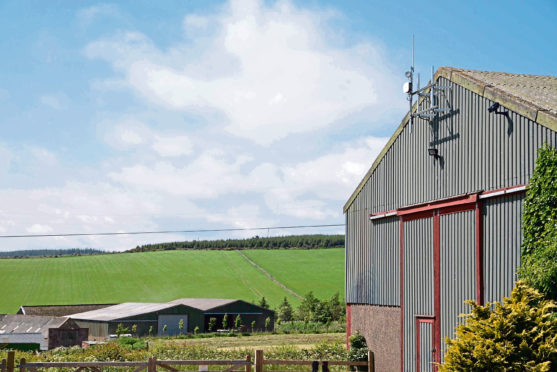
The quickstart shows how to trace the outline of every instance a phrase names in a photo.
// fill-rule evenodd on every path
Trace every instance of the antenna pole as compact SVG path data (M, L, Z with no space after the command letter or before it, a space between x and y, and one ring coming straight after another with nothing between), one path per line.
M411 134L412 132L413 120L412 108L413 104L413 93L414 89L413 85L414 63L414 33L412 36L412 64L410 70L410 90L408 99L409 101L409 130Z

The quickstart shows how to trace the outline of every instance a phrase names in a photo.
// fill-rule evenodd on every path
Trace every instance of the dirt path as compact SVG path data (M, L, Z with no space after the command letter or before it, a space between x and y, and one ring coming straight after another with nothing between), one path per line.
M259 270L270 279L277 284L282 288L294 296L298 298L303 299L304 297L300 295L279 281L275 278L267 271L252 260L241 251L240 250L236 250L236 252L252 265Z

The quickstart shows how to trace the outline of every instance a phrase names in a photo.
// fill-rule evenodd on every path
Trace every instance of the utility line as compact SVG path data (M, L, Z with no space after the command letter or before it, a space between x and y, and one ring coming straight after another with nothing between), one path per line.
M30 238L53 237L66 237L89 236L104 236L127 235L167 234L176 233L195 233L218 232L250 231L261 230L293 229L310 228L337 227L345 226L345 224L323 224L321 225L303 225L285 226L265 227L243 228L232 228L210 229L180 230L145 231L125 232L112 232L90 233L76 233L54 234L37 234L15 235L0 235L0 238Z

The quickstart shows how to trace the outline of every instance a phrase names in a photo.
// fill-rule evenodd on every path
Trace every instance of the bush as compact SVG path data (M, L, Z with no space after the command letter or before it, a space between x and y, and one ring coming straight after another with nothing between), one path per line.
M472 308L471 314L467 315L465 323L458 326L456 330L456 340L446 339L448 349L445 355L444 362L440 367L439 371L553 371L557 369L557 319L555 311L557 307L553 301L545 300L542 294L526 285L523 281L518 281L515 286L509 298L505 298L503 304L497 303L481 306L472 301L466 301Z
M523 231L523 238L521 264L518 272L520 278L525 280L530 285L541 292L548 298L557 301L557 149L553 149L546 144L539 149L535 169L531 178L525 199L522 225Z
M367 361L368 356L368 352L367 343L365 337L357 330L353 335L351 335L349 339L350 349L348 355L348 359L352 361ZM367 370L367 367L362 366L358 366L357 368L351 366L352 370L365 371Z

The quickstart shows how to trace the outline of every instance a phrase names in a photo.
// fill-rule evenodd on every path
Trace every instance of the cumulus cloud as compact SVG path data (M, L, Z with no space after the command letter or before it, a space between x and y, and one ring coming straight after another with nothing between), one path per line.
M186 33L207 28L214 30L207 34L201 46L192 41L187 40L169 50L161 50L145 35L138 32L124 32L112 38L99 40L88 45L84 51L90 58L101 58L110 62L118 72L123 73L130 87L149 101L172 110L194 111L209 108L222 112L226 119L225 130L234 135L246 138L262 145L268 145L291 134L309 132L324 128L341 119L366 108L372 108L378 117L386 109L385 103L394 97L393 82L397 81L389 69L389 64L378 46L368 43L331 46L324 37L330 33L323 19L324 15L299 9L289 2L278 2L270 6L255 0L235 0L210 18L192 14L186 16L184 21Z
M103 134L105 141L116 149L127 149L141 147L143 150L146 146L162 157L176 157L185 156L191 154L193 150L193 144L189 136L182 133L178 134L153 130L148 125L137 119L127 117L115 122L108 120L99 125Z
M37 224L33 224L33 225L27 228L26 231L30 233L37 234L42 234L52 232L53 228L47 225Z

